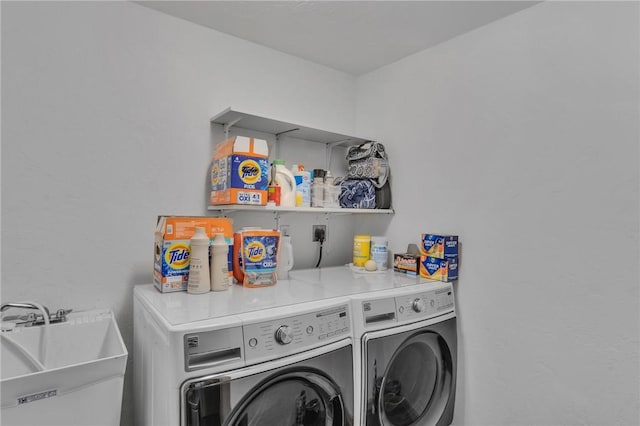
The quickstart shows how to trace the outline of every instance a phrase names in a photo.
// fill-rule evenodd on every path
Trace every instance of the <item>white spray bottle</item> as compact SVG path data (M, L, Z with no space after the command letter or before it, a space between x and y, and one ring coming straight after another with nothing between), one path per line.
M281 236L280 247L278 255L276 270L278 280L287 280L289 272L292 268L294 263L292 243L291 242L291 238L288 233L288 227L282 226L281 229Z

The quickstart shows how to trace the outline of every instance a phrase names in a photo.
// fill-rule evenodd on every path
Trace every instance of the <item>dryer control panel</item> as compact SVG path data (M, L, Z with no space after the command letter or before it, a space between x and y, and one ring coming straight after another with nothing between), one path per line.
M350 335L351 320L348 304L342 305L321 310L293 316L243 325L244 335L245 358L248 364L277 358L321 346L344 338Z
M454 303L453 290L449 287L422 292L408 294L391 298L386 298L367 300L362 301L363 320L366 327L378 327L382 324L389 323L393 323L412 322L427 319L454 310Z
M442 288L444 289L433 290L428 292L396 297L396 304L398 316L398 321L413 321L425 319L447 312L452 311L454 307L453 294L451 288Z

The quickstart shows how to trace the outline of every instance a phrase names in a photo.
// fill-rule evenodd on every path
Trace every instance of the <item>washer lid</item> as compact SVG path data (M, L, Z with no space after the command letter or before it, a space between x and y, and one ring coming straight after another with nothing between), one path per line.
M227 291L213 292L195 295L184 291L169 293L161 293L152 285L136 286L134 292L136 296L141 302L149 307L170 325L176 326L215 318L226 317L273 308L277 308L326 299L333 296L329 294L318 296L318 286L305 282L291 280L282 280L273 286L258 288L246 288L240 285L232 285Z

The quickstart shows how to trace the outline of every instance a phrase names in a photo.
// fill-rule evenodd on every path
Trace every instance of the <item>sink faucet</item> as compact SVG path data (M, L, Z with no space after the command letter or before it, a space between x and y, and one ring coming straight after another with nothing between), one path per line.
M65 322L67 318L66 316L73 310L69 309L59 309L56 313L52 315L46 306L28 302L16 302L12 303L5 303L0 306L0 313L2 313L9 308L32 309L41 311L41 314L31 313L24 315L11 315L2 318L3 322L13 322L18 326L29 326L40 325L48 323L54 323Z
M40 307L39 307L34 304L26 302L16 302L12 303L5 303L0 306L0 312L4 312L6 310L10 308L14 308L33 309L40 310ZM49 310L46 306L42 306L46 312L47 316L50 316Z

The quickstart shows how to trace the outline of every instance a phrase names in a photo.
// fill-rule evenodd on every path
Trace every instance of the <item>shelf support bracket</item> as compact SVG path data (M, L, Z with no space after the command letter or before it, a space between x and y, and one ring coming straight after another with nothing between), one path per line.
M349 141L352 140L348 138L343 140L333 142L329 142L325 144L326 150L326 160L325 162L326 170L330 170L332 153L334 147L337 146L344 144L344 143Z
M274 212L274 217L275 225L274 229L279 230L280 228L280 213L278 212Z
M241 120L241 117L224 124L223 127L224 127L225 139L229 139L230 128L234 126L235 124Z

